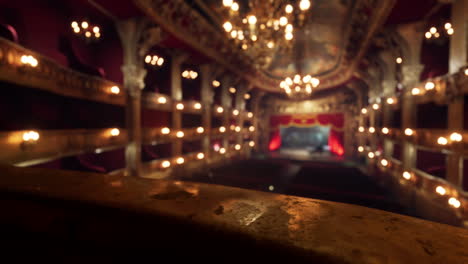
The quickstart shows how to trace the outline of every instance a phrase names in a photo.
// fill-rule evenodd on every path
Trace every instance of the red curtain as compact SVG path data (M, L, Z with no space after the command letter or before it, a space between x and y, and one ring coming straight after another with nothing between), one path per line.
M282 126L286 127L289 126L310 127L318 125L323 126L330 126L330 131L328 143L331 152L340 156L344 155L344 149L343 145L344 137L344 117L343 113L334 113L332 114L305 114L272 116L270 120L270 124L272 131L270 137L269 150L271 151L278 150L281 146L280 127Z

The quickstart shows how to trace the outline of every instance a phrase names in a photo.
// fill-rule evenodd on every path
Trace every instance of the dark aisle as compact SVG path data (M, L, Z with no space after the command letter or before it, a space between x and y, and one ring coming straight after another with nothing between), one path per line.
M356 168L347 166L342 163L332 162L298 161L283 159L269 159L265 160L254 159L250 160L239 161L223 167L212 170L209 174L199 174L182 180L217 184L276 193L354 204L404 214L408 214L407 210L394 202L390 193L379 186Z

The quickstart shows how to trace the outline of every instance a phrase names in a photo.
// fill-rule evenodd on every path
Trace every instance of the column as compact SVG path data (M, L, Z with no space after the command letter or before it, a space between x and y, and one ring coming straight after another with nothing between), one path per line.
M205 64L200 67L201 77L201 93L202 115L202 126L204 127L205 131L202 141L202 150L205 154L205 158L208 160L211 154L211 149L210 144L211 138L210 138L212 127L212 117L213 109L212 107L214 99L214 92L212 86L212 82L215 76L214 71L214 65Z
M230 121L232 114L232 109L231 111L232 103L232 99L229 90L232 84L232 79L228 76L226 76L222 78L221 85L221 105L224 109L222 121L222 126L226 127L226 132L223 136L222 145L227 151L229 148L229 138L231 134L230 125Z
M245 114L244 116L245 108L245 100L244 96L248 90L249 87L245 84L243 83L242 85L238 86L237 92L235 96L235 107L240 113L236 118L236 122L239 127L241 128L241 132L236 134L236 144L240 144L242 147L243 143L243 139L244 133L243 135L244 129L243 131L244 124L245 119L244 121Z
M457 72L461 69L459 68L466 66L468 63L468 0L457 0L453 1L452 8L452 25L454 29L454 33L451 37L450 46L450 50L449 73L453 74Z
M183 111L177 110L176 108L177 102L182 101L183 97L182 88L181 66L186 59L187 55L177 51L173 51L171 58L170 70L171 86L171 97L174 102L172 112L172 131L177 131L182 129L182 117ZM180 156L182 153L182 149L183 139L175 139L172 143L172 156Z
M141 176L141 90L145 87L144 80L146 73L143 64L143 58L140 54L140 51L146 52L140 49L140 41L147 23L140 19L130 19L117 23L117 28L121 39L124 55L124 60L122 68L125 89L127 90L126 119L126 125L128 136L128 143L125 150L126 166L128 175L136 177Z

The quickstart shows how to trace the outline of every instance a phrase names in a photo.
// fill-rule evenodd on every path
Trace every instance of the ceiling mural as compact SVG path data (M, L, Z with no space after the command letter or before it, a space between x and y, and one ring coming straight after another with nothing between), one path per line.
M346 34L350 17L354 4L355 0L315 0L311 9L309 19L302 29L298 29L295 33L296 42L292 51L284 54L277 54L268 70L272 77L282 78L293 75L300 72L314 76L319 76L332 70L336 67L343 52Z

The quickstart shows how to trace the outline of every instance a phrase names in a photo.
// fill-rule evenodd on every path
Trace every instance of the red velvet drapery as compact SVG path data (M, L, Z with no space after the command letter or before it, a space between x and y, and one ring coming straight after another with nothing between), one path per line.
M269 145L269 150L272 151L279 149L281 145L280 127L295 126L303 127L322 126L330 126L330 131L328 143L331 151L333 153L340 156L344 155L344 147L343 143L344 139L344 117L343 113L333 113L331 114L307 114L285 115L272 116L270 120L271 131Z

